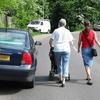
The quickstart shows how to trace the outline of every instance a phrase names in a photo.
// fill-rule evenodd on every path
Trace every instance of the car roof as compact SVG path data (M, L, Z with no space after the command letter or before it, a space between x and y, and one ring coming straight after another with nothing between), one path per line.
M18 33L27 34L28 32L29 31L19 29L9 28L0 28L0 32L10 32L14 33L12 32L16 33L14 32Z

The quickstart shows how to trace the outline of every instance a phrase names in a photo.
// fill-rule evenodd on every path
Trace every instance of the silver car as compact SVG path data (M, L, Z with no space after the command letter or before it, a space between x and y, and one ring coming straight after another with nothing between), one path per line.
M93 29L98 31L99 29L100 31L100 23L95 23L93 27Z

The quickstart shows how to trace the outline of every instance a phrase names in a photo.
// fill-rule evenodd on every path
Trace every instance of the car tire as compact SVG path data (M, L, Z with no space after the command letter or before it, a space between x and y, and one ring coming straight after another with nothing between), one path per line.
M39 32L41 32L41 29L39 29Z
M35 75L33 79L33 80L29 82L25 82L25 88L34 88L35 86Z

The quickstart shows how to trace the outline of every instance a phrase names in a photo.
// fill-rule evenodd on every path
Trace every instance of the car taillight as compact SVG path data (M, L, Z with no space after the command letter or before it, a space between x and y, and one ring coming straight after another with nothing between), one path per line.
M32 64L32 58L31 54L27 53L24 53L22 59L22 64Z

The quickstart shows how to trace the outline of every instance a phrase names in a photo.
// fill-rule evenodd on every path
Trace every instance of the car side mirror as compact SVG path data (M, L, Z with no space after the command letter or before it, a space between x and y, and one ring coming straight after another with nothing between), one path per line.
M35 45L41 45L43 44L39 41L37 41L36 40Z

